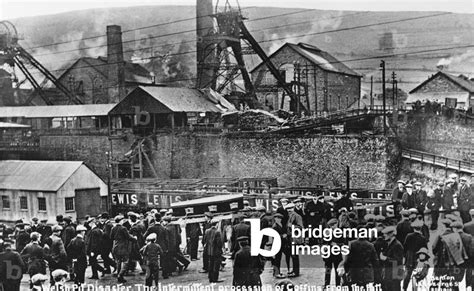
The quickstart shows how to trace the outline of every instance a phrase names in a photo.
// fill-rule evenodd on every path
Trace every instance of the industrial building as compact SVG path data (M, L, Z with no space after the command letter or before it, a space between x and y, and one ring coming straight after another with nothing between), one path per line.
M15 160L0 161L0 197L1 221L14 221L20 219L28 221L35 217L53 222L57 214L69 215L76 219L80 219L88 215L97 215L107 209L107 196L108 192L106 183L81 161L45 161Z
M423 103L427 101L440 103L455 108L464 109L466 110L474 105L474 81L462 75L456 76L442 71L440 71L433 75L409 92L409 96L406 102L407 105L411 105L418 101Z
M268 57L279 71L286 84L291 86L299 101L301 109L296 111L304 111L311 113L330 112L347 109L360 96L361 84L361 75L351 69L328 53L312 45L301 43L296 44L286 43ZM252 79L257 92L257 98L266 110L276 110L281 109L290 110L290 97L279 87L275 77L262 62L251 71Z

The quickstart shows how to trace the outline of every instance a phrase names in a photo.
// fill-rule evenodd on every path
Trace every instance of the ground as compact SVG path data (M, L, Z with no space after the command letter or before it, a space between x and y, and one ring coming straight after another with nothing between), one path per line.
M301 268L301 276L296 278L291 279L294 284L324 285L324 264L322 258L318 256L300 256L301 266L311 264L312 268ZM188 269L180 274L177 274L167 279L160 278L161 284L190 285L200 283L204 285L208 284L207 274L199 273L202 267L202 260L192 261ZM86 285L90 284L105 287L110 286L117 285L117 278L111 275L107 275L99 280L92 280L87 278L92 276L90 267L88 267L86 272ZM219 274L219 279L224 281L215 285L215 290L223 290L218 287L232 286L232 261L227 259L225 269ZM135 286L145 283L145 277L138 274L140 270L137 270L134 275L125 277L128 282L121 286L129 286L128 291L139 291L144 290L142 286ZM270 262L267 262L264 271L261 276L263 285L274 285L282 279L272 278L273 270ZM21 290L29 290L29 276L25 275L22 281ZM99 290L101 289L91 287L90 289L84 288L84 290ZM281 273L286 274L286 268L283 268ZM126 289L114 289L117 290L128 290ZM67 285L72 285L70 281ZM284 267L285 262L282 262Z

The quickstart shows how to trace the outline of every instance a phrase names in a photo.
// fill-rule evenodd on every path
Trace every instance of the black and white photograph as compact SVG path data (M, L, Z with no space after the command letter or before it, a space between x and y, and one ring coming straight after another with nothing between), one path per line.
M0 0L0 291L429 291L474 290L474 2L470 0L137 0Z

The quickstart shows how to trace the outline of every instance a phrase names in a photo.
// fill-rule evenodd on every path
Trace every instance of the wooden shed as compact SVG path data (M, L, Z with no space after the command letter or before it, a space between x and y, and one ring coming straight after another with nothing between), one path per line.
M28 221L35 217L53 222L57 214L69 215L75 218L83 218L87 215L96 215L107 210L107 184L81 161L37 161L15 160L0 161L0 221L14 221L20 219Z

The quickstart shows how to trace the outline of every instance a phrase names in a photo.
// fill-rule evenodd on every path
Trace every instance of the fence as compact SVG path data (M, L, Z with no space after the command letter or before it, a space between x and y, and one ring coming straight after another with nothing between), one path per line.
M447 175L448 170L451 170L461 174L474 174L474 164L472 160L461 160L437 155L425 152L415 150L407 149L402 150L402 157L410 161L419 162L423 168L423 164L428 164L445 169Z

